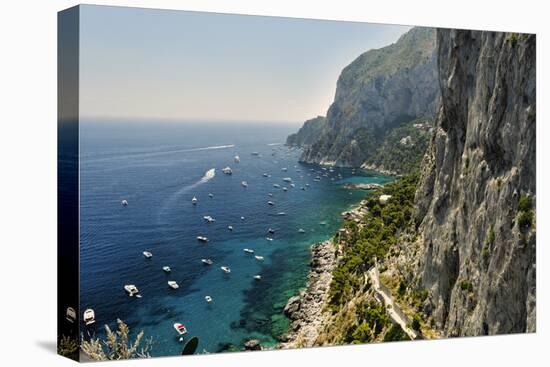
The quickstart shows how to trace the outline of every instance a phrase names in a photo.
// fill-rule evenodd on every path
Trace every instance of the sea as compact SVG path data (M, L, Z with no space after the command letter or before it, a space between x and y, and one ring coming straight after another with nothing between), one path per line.
M344 189L344 183L386 183L392 178L367 171L324 167L299 163L300 150L284 146L286 137L298 129L299 124L186 121L181 122L82 119L80 125L80 309L93 308L97 323L81 329L85 338L104 336L104 324L114 329L118 318L130 326L132 338L142 330L146 338L152 340L151 356L168 356L179 355L186 340L194 336L199 338L198 354L239 350L247 339L258 339L265 348L275 346L279 337L287 331L289 323L282 312L287 300L306 286L312 244L331 238L342 224L341 213L355 205L366 195L365 191ZM123 288L127 283L138 286L141 297L129 297ZM188 333L181 339L172 326L177 322L184 324ZM166 284L170 280L176 281L180 287L174 290ZM222 169L230 166L232 175L223 174ZM204 243L197 240L197 236L206 236L209 241ZM230 274L221 271L221 265L231 268ZM214 262L207 266L200 261L207 258ZM208 223L203 216L210 216L216 221ZM153 257L145 258L143 251L150 251ZM170 274L162 270L163 266L170 266ZM245 248L254 250L254 254L243 252ZM294 186L282 178L290 178ZM198 198L195 206L192 197Z

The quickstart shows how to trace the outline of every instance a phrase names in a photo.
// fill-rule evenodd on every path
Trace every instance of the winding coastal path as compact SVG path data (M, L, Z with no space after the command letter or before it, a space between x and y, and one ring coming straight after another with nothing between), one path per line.
M417 339L419 335L417 332L408 326L409 322L408 318L398 305L394 302L389 289L380 282L378 267L375 265L367 272L366 276L371 282L376 295L380 302L382 302L386 307L386 311L393 322L397 323L408 336L413 340Z

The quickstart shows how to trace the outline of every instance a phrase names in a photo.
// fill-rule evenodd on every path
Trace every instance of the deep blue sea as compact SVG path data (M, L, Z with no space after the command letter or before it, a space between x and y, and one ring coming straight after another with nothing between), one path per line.
M94 308L97 324L83 333L101 336L105 324L115 327L117 318L124 320L135 334L140 330L153 339L152 356L179 355L183 344L179 341L173 326L176 321L185 324L189 335L199 337L199 353L231 350L251 338L257 338L266 346L275 344L289 324L281 312L287 300L306 284L311 244L331 237L341 224L341 212L354 205L365 195L365 191L352 191L341 188L344 182L384 183L390 178L366 172L335 168L333 172L298 162L300 151L282 145L287 135L297 130L300 125L260 123L255 124L141 121L84 121L80 124L80 273L81 309ZM136 284L143 298L129 297L122 288L126 284ZM176 280L181 288L175 290L168 288L167 280ZM265 260L258 261L243 248L252 249ZM233 169L233 175L226 175L220 170L228 165ZM197 242L197 235L208 236L208 244ZM274 228L273 241L266 240L268 228ZM210 266L202 264L201 258L211 258L215 263ZM222 273L219 266L230 266L231 274ZM215 217L215 223L204 222L206 214ZM284 176L292 178L295 188L283 181ZM154 257L146 260L142 251L150 251ZM173 271L167 275L161 268L169 265ZM196 207L190 202L194 195L198 200ZM212 304L205 301L206 294L213 298ZM234 155L240 155L240 163L234 163ZM261 282L252 278L257 274L262 276ZM121 206L121 200L128 200L128 206ZM242 187L241 181L247 181L248 187Z

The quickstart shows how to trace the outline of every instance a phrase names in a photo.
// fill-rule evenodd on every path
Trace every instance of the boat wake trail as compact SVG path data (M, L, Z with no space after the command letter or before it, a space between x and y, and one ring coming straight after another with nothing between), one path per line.
M201 179L191 185L185 186L176 191L166 199L164 200L163 204L160 209L157 216L157 222L160 223L161 215L168 213L170 205L177 203L179 198L184 194L190 190L196 187L209 181L215 177L216 171L215 167L207 170Z

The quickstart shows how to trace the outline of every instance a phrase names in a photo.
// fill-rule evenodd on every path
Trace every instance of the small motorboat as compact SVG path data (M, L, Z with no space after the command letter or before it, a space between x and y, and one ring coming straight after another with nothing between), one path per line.
M152 256L153 256L151 252L147 251L143 251L143 256L146 258L152 258Z
M252 152L251 155L255 156L259 156L259 152Z
M223 272L228 273L232 272L231 271L231 269L229 267L225 266L221 266L220 268Z
M206 265L212 265L213 263L214 262L210 259L203 259L205 258L201 259L201 262Z
M213 198L215 196L211 193L208 194L209 198Z
M167 283L170 288L174 289L178 289L179 287L178 283L175 281L168 281Z
M86 309L83 314L83 320L86 326L90 325L95 323L95 313L93 309Z
M163 268L162 268L164 272L169 273L171 272L171 268L168 266L163 266Z
M286 192L288 190L287 187L283 187L283 191Z
M209 241L207 237L203 236L198 236L196 237L198 241L203 242L207 242Z
M306 188L302 186L301 189L302 190L304 190L304 192Z
M207 216L203 216L203 218L206 222L211 223L215 222L215 220L212 216L208 215Z
M224 168L223 167L222 172L227 175L232 175L232 169L228 166Z
M266 240L271 241L273 241L273 238L271 237L266 237Z
M236 155L234 158L234 162L236 163L240 163L240 159L239 155Z
M303 229L301 228L297 231L300 233L304 233L307 232Z
M131 284L132 285L125 285L124 288L129 295L131 297L135 295L138 295L139 291L137 287L136 286Z
M254 275L254 279L259 281L260 280L262 279L261 275Z
M276 204L272 201L268 201L267 204L271 206L274 206Z
M306 182L305 186L308 187L311 185L307 183Z
M273 194L272 193L268 193L268 194L269 197L273 197Z
M246 248L242 250L246 253L253 254L254 252L254 250Z
M283 181L289 183L293 182L292 181L292 178L288 177L283 178Z
M287 168L286 167L282 167L284 168L281 168L282 173L283 172L287 172Z
M206 302L209 303L211 303L213 300L211 296L208 295L204 297Z
M229 225L228 228L228 230L233 231L233 226Z
M262 176L267 178L269 175L267 173L263 173Z
M265 259L263 258L265 257L261 256L256 255L255 258L255 259L259 261L263 261Z
M76 321L76 312L74 308L70 307L68 307L66 311L66 317L65 317L68 322L73 323Z
M242 180L241 185L246 188L247 186L248 188L248 184L247 181L243 181Z
M198 201L198 199L194 196L191 201L193 205L196 205Z
M180 335L185 335L187 333L187 329L186 328L183 324L179 323L174 323L173 327L177 332Z
M268 231L268 233L273 234L275 233L275 230L271 228L269 228Z
M294 183L290 183L290 186L293 188L295 188L295 184Z
M276 188L280 188L280 185L278 184L273 184L273 187Z
M244 218L246 217L242 216L240 217L241 221L244 221L246 219Z
M128 201L126 200L122 200L121 203L122 206L128 206Z
M284 216L287 214L284 212L280 212L276 214L279 216Z

